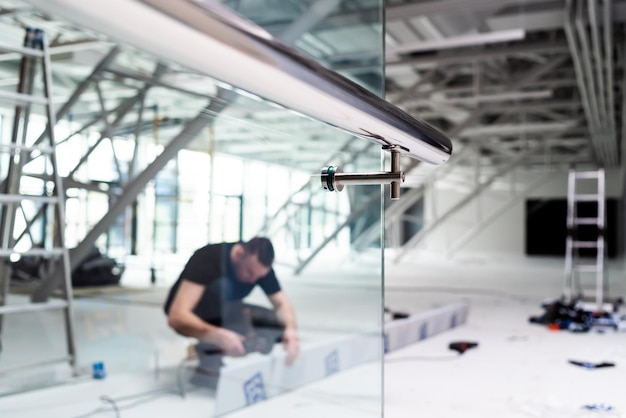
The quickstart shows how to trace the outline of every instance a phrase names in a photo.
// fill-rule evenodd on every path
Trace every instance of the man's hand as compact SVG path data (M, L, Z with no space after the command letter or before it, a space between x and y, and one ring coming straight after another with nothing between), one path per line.
M286 329L283 334L282 342L287 353L286 360L286 365L292 365L299 353L299 340L295 329Z
M217 345L223 349L225 355L236 357L244 356L246 353L243 343L245 337L237 333L224 328L218 328L207 336L204 340Z

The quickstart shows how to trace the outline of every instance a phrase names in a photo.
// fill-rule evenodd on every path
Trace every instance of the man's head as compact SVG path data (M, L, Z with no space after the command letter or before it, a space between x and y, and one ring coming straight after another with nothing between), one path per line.
M268 274L274 259L274 250L270 240L263 237L256 237L247 242L237 244L233 247L232 260L233 264L238 280L247 283L254 283L261 278Z

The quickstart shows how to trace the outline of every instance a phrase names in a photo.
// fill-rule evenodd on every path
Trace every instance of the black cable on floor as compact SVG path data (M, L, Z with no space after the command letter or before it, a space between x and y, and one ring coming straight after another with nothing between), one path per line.
M104 395L100 397L100 401L110 404L116 414L116 418L121 418L121 411L130 409L143 403L148 402L165 395L169 395L173 394L185 398L186 394L198 389L197 388L185 389L180 375L183 367L189 362L186 358L177 367L177 388L162 388L114 398ZM75 418L87 418L105 412L110 412L111 408L100 407L86 414L74 417ZM120 406L118 403L135 400L135 402Z
M111 407L116 414L116 418L121 418L121 411L129 409L138 405L166 395L172 394L179 395L178 390L174 389L162 388L164 389L158 389L125 396L121 398L115 399L108 396L104 395L99 398L101 401L110 405L110 407L103 407L97 408L88 413L73 417L76 418L87 418L106 412L111 412ZM120 406L118 404L123 400L131 400L133 399L139 399L131 404Z

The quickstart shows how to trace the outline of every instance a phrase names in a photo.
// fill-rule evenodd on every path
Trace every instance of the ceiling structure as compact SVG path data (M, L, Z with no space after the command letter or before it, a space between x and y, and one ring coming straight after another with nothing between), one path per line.
M114 40L49 15L23 1L1 1L0 6L0 43L21 46L25 26L43 28L50 40L56 103L64 103L79 90L83 90L64 117L83 126L85 131L106 132L107 136L127 137L131 140L138 131L145 136L154 137L164 144L181 130L185 123L197 115L224 85L171 62L164 62L123 44L117 50ZM214 127L214 144L206 134L200 136L187 147L203 151L213 149L243 157L316 171L352 138L334 129L263 101L239 91L239 95L220 116ZM324 57L339 52L354 52L376 57L377 65L360 72L358 78L346 72L353 79L382 95L382 45L380 12L377 22L354 20L348 31L359 41L348 38L342 43L344 28L322 28L313 36L309 31L339 6L340 13L355 14L353 7L336 1L321 1L313 13L306 13L311 4L295 4L291 7L269 8L262 2L241 2L229 4L241 13L257 21L273 33L324 62ZM18 81L19 55L12 53L0 54L0 89L14 92ZM379 10L378 2L368 0L356 3L358 9ZM323 39L333 40L333 47L328 46ZM375 154L373 162L378 165L379 157ZM108 114L110 121L104 121L103 114ZM7 113L14 104L8 103ZM140 112L142 120L138 123Z
M626 3L618 1L472 1L441 0L417 2L389 2L387 8L387 96L389 100L441 128L451 136L456 145L481 142L484 154L497 158L522 151L534 142L546 148L534 158L543 164L547 160L559 164L591 163L611 167L619 166L623 102L624 26Z
M553 163L597 163L609 167L619 165L622 118L624 20L626 16L626 1L483 0L468 2L458 0L407 1L388 1L385 9L386 99L447 133L456 144L481 144L485 155L496 161L518 152L533 143L542 143ZM382 83L380 32L382 27L378 0L343 1L329 0L290 2L260 1L233 0L223 2L285 41L291 43L342 74L380 93ZM168 62L157 76L155 60L122 45L122 51L98 77L98 87L89 86L69 115L73 121L90 121L102 112L102 104L109 110L143 91L146 96L142 130L151 131L154 117L159 118L162 138L175 133L218 90L214 81ZM245 97L223 115L216 137L221 151L302 168L322 164L338 147L336 130ZM0 5L1 43L20 44L24 25L44 28L51 40L57 101L62 104L116 43L103 36L49 16L22 1L3 1ZM0 89L15 89L18 61L14 53L0 55ZM136 131L137 111L131 108L111 134L123 135ZM191 145L205 150L209 145L198 140ZM545 164L545 155L537 155L537 160ZM104 129L101 121L92 127Z
M623 143L625 32L626 0L457 0L387 0L383 20L379 0L225 0L225 4L254 21L276 37L300 49L331 68L385 97L412 115L433 125L449 135L460 158L454 166L473 165L478 159L488 173L507 173L507 167L547 167L577 165L619 167ZM56 104L71 103L58 107L59 118L72 121L74 131L96 133L95 145L107 137L138 143L137 138L167 145L169 139L190 133L183 128L205 116L218 116L210 132L199 122L191 131L197 138L185 147L208 152L212 150L317 173L325 163L358 165L362 169L377 169L381 160L375 147L360 139L356 140L344 133L238 91L238 96L224 94L232 88L171 62L164 62L85 28L51 16L22 0L1 0L0 5L0 44L20 45L27 25L44 29L50 40ZM0 54L0 91L15 91L20 57L10 52ZM415 187L432 167L403 159L408 186ZM222 106L206 106L215 96L228 101ZM76 187L95 187L74 177ZM14 104L0 103L8 113ZM77 162L77 167L88 159L88 154Z

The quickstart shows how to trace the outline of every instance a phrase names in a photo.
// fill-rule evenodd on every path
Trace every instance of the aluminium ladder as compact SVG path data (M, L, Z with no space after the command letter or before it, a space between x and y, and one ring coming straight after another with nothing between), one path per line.
M596 170L580 171L570 169L568 177L566 250L565 259L565 279L564 298L567 303L586 299L581 284L581 275L587 273L595 274L595 281L594 296L591 300L595 301L597 311L601 311L604 304L607 300L608 282L605 277L606 258L605 233L606 212L605 207L605 170L601 168ZM595 216L581 216L579 207L582 202L588 202L589 206L595 206ZM591 252L595 251L594 262L582 262L580 256L580 249L587 249ZM585 228L596 228L595 239L580 240L581 231ZM581 193L581 182L586 182L588 188L596 190Z
M0 91L0 100L16 104L11 142L0 141L0 154L9 154L0 161L8 165L2 169L3 177L0 187L0 350L9 344L2 340L4 316L36 311L63 310L66 337L67 353L60 358L17 367L9 367L2 363L2 352L0 351L0 372L64 362L69 364L75 376L77 372L72 300L71 274L68 248L64 245L65 205L65 193L62 181L57 169L56 144L54 133L56 118L53 107L51 88L52 80L51 76L49 48L43 30L27 28L23 48L0 44L0 50L21 55L19 84L16 93ZM43 274L54 274L56 269L62 269L64 280L61 299L54 299L41 303L7 303L11 278L9 259L16 257L38 257L47 261L48 269ZM37 140L29 144L27 133L32 105L43 105L46 120L45 133ZM24 170L24 166L37 159L38 173L44 176L33 189L33 181ZM38 64L42 77L42 94L33 95ZM20 212L24 222L17 223ZM49 216L49 212L54 212L54 216ZM30 237L30 244L25 240Z

